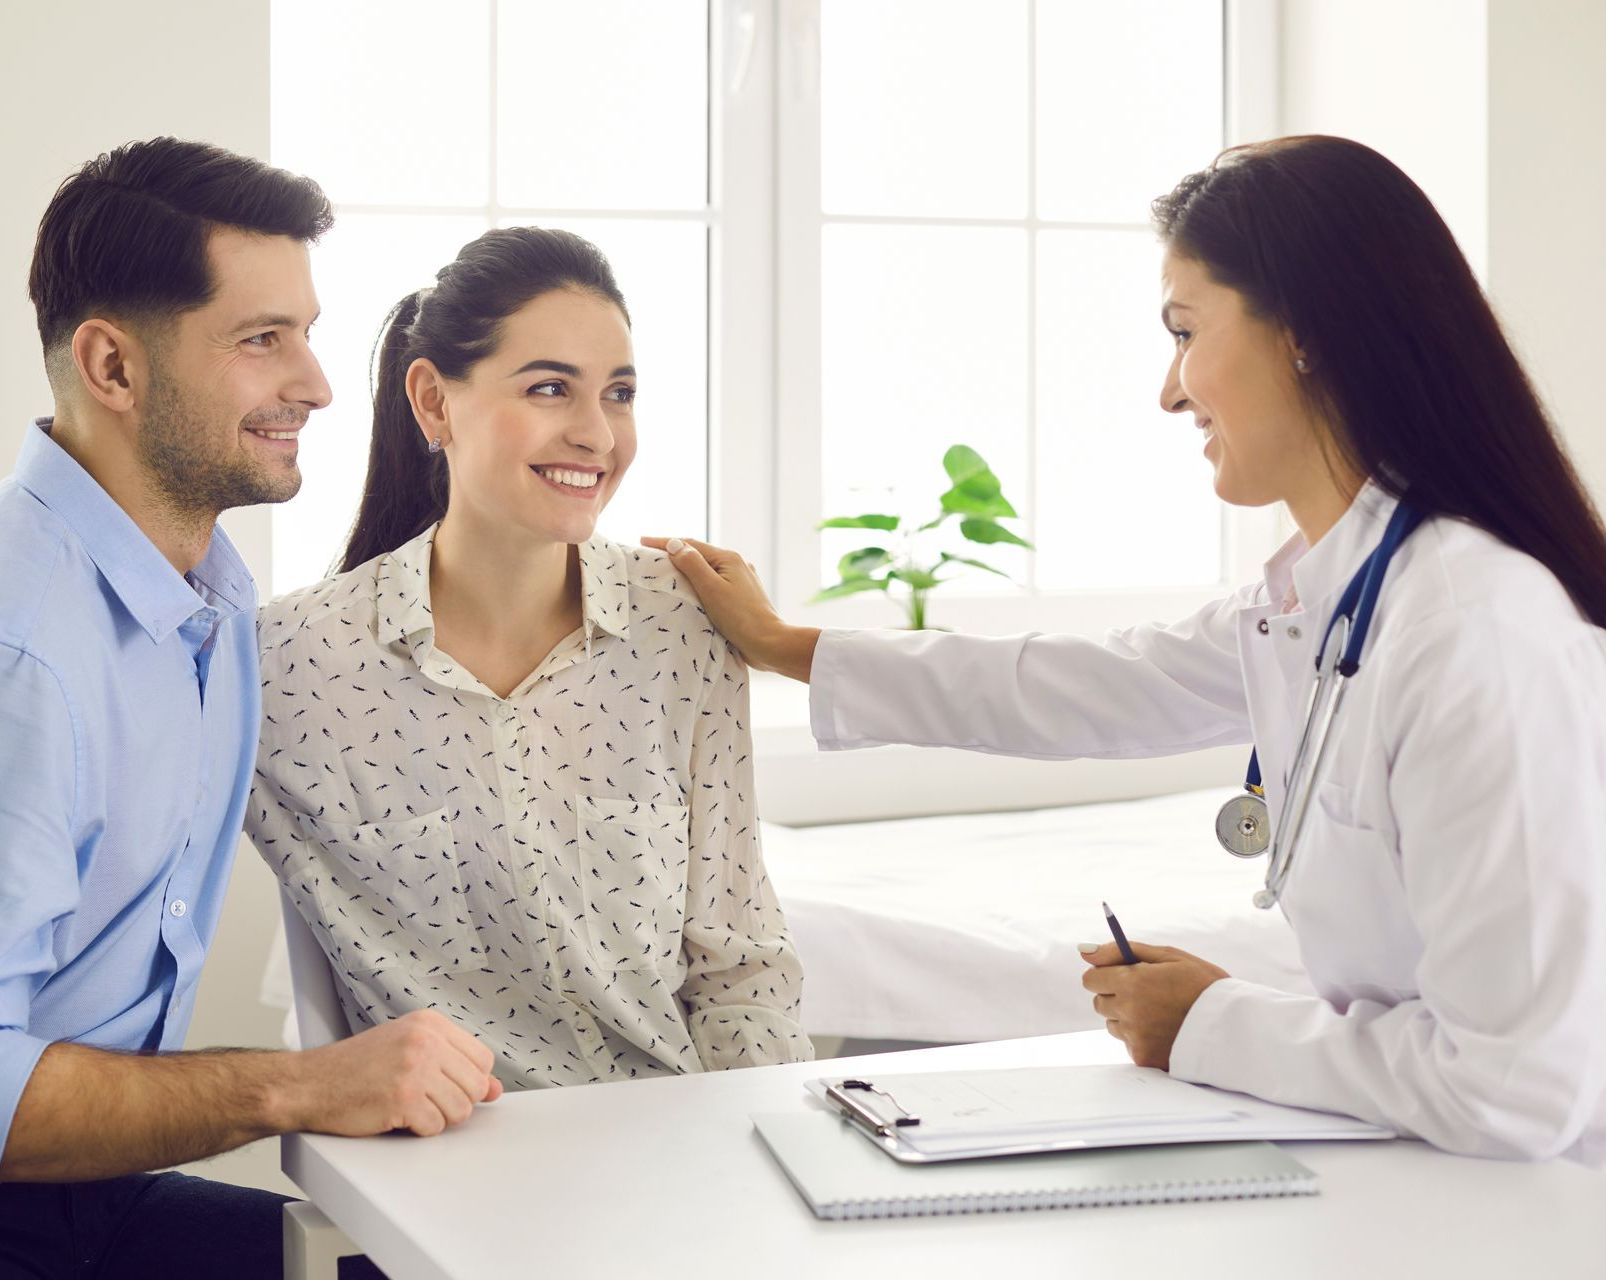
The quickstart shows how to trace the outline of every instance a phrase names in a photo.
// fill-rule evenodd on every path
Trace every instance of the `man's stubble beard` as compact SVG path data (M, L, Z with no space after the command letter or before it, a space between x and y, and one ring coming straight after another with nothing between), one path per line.
M153 366L147 405L136 440L136 456L169 512L182 523L212 522L221 511L236 507L288 501L300 489L301 477L294 465L282 468L261 464L238 450L230 451L216 436L216 424L193 400L186 398L177 382L158 366ZM289 408L280 413L253 413L244 420L263 427L301 425L306 415ZM237 432L244 422L233 424Z

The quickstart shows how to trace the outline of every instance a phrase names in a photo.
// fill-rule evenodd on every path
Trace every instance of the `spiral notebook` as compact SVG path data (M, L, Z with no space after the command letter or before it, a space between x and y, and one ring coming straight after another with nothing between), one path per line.
M1315 1174L1268 1142L1235 1142L1101 1149L932 1164L903 1164L889 1158L864 1139L849 1121L821 1110L753 1116L757 1132L816 1216L827 1221L1316 1194Z

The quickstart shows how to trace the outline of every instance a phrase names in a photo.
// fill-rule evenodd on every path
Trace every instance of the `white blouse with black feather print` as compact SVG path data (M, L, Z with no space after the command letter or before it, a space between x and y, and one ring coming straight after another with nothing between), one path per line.
M260 613L264 727L246 830L311 926L337 974L348 1021L355 1030L419 1008L437 1008L496 1051L498 1077L515 1089L807 1060L813 1051L798 1022L802 970L762 862L753 792L746 670L661 553L594 539L579 547L584 620L510 696L501 699L435 646L428 585L434 528L394 552L265 606Z

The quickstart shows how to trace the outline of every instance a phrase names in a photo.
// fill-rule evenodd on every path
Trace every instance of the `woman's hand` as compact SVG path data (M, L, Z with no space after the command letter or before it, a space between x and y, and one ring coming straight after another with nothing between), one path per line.
M1124 1042L1135 1065L1169 1070L1171 1049L1184 1020L1201 993L1215 981L1230 976L1223 969L1176 948L1130 943L1138 964L1124 964L1118 947L1113 941L1100 945L1082 944L1083 957L1091 967L1083 974L1083 986L1094 994L1093 1009L1105 1019L1108 1032Z
M775 671L807 683L820 630L787 625L772 606L752 566L738 553L693 540L642 538L643 545L667 551L675 567L693 587L712 623L755 669Z

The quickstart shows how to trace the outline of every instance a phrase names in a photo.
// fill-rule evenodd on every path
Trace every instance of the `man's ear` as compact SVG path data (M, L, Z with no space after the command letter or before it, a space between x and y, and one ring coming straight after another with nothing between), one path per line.
M443 448L451 441L450 419L446 381L430 360L420 357L412 362L406 373L405 388L417 424L427 444L439 440Z
M70 347L72 367L84 392L104 407L116 413L125 413L133 409L149 386L150 376L149 358L144 344L129 331L106 319L95 317L81 323L72 336Z

